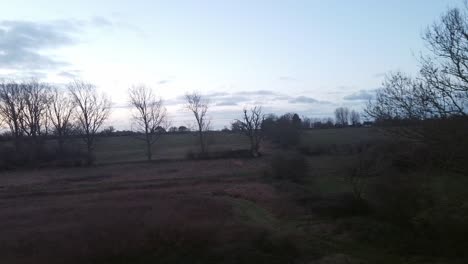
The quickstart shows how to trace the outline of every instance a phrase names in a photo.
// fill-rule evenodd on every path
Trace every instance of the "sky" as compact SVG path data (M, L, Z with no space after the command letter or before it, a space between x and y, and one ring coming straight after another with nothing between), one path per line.
M87 0L66 1L60 0L0 0L0 78L36 78L50 83L65 84L77 78L93 83L102 91L111 96L113 103L113 112L108 124L120 129L132 128L127 96L128 87L144 84L154 89L155 93L163 98L174 125L190 125L192 119L183 106L183 95L188 92L197 91L209 98L211 105L209 113L214 128L218 129L229 125L233 119L240 118L243 108L258 104L263 106L264 111L278 114L293 112L312 117L332 116L335 107L346 106L359 111L380 85L386 73L399 70L414 74L417 70L419 53L426 51L421 36L424 30L449 8L462 5L461 0L390 0L386 1L364 0L347 1L343 0L275 1L251 0L199 1Z

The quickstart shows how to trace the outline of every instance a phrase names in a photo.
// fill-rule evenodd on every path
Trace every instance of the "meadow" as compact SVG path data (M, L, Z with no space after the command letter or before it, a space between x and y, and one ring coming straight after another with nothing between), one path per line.
M299 149L282 149L267 141L263 146L261 158L227 158L208 160L186 160L186 153L197 150L196 137L190 134L166 134L154 145L155 159L146 163L142 143L133 137L101 137L96 144L96 165L89 167L24 169L2 172L0 179L0 263L450 263L463 263L456 259L434 257L408 252L401 239L405 229L389 224L352 203L352 188L346 180L347 167L357 158L351 147L384 140L384 136L374 128L345 128L303 131ZM248 141L240 134L214 132L210 135L209 151L244 149L248 147ZM284 176L274 171L277 155L294 156L299 152L305 161L305 169L290 166ZM289 180L287 174L299 168L303 174L299 180Z

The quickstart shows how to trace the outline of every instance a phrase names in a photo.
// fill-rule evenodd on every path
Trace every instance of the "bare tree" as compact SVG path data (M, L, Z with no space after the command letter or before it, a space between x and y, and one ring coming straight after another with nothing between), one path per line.
M64 90L57 87L53 87L51 91L50 103L48 109L50 120L54 128L54 132L57 137L60 152L63 153L64 149L64 145L65 139L71 133L73 121L73 113L75 105L74 101Z
M166 108L163 105L162 99L158 99L153 93L152 89L143 85L135 86L129 89L129 97L130 103L136 111L132 117L138 128L138 131L143 133L146 146L146 154L148 160L152 160L152 147L162 133L162 128L168 128Z
M29 82L25 82L20 85L22 92L23 100L24 104L23 113L21 120L22 128L25 134L33 139L33 142L37 144L40 136L47 133L48 120L49 116L47 111L50 100L50 87L48 84L42 83L34 80Z
M445 117L454 115L467 116L468 110L468 5L465 4L465 9L454 8L449 10L442 16L440 20L428 28L423 38L426 42L429 49L432 55L426 56L422 56L421 77L425 84L422 88L426 90L425 95L428 95L426 99L432 109L441 117Z
M350 113L350 122L352 126L359 126L361 122L360 115L357 111L353 110Z
M336 109L335 110L335 120L337 125L342 126L346 126L348 125L349 115L350 112L348 108L344 107L340 107Z
M76 80L69 84L68 88L73 101L76 104L78 124L87 147L88 161L87 161L90 166L93 162L93 153L96 133L107 118L109 117L111 105L110 99L104 94L99 94L96 88L93 84L82 81Z
M249 137L250 145L250 149L252 156L257 157L259 154L259 148L264 136L264 134L261 128L264 120L264 115L260 106L256 106L248 110L244 108L243 113L243 120L236 120L235 124L236 123L244 134Z
M193 113L196 120L198 130L200 147L201 147L201 152L204 153L206 152L206 146L205 133L209 128L210 122L207 118L206 114L208 110L209 106L209 101L204 98L197 92L193 92L185 95L186 103L186 107L189 111Z
M401 120L405 119L410 120L422 120L431 117L431 112L430 107L427 103L427 99L428 95L423 88L424 84L401 72L393 73L386 76L381 88L376 93L375 99L369 101L366 107L365 112L368 116L373 118L377 121L382 120Z
M0 114L5 122L9 127L14 139L16 151L19 151L21 137L23 136L23 132L21 124L22 120L24 105L24 99L22 94L22 90L19 83L14 82L2 82L0 85Z

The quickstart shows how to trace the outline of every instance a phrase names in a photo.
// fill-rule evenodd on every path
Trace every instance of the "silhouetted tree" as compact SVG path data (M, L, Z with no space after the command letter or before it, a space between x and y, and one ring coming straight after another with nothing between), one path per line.
M0 85L0 114L3 120L9 127L14 140L15 146L16 151L19 151L20 144L20 140L23 134L23 132L21 124L23 116L24 102L24 98L22 94L22 90L19 83L14 82L2 82Z
M309 129L313 127L313 121L312 119L305 116L302 117L302 121L301 125L302 129Z
M207 119L206 114L208 110L209 106L209 101L204 98L197 92L193 92L185 95L186 103L186 108L191 112L192 112L196 120L199 137L200 148L202 153L206 153L206 148L205 131L209 130L210 125L210 121Z
M94 160L94 147L96 134L106 119L109 117L110 113L111 101L105 94L99 94L96 88L93 84L82 81L76 80L69 84L68 88L73 101L76 106L76 111L80 133L82 135L87 147L88 160L87 161L88 165L92 164Z
M44 83L38 82L34 80L29 82L25 82L20 85L22 92L23 99L24 105L21 121L22 128L25 134L33 139L33 142L37 144L40 136L47 132L48 118L47 111L50 100L50 86Z
M242 122L238 120L235 120L235 121L231 123L231 131L234 132L241 132L242 130Z
M135 112L133 116L133 119L137 126L139 132L143 133L146 146L146 153L148 161L152 159L152 146L159 138L161 134L167 132L163 126L167 126L167 116L166 109L163 105L163 101L155 96L151 88L141 85L139 86L135 86L129 89L129 95L130 103L134 108Z
M349 116L350 112L348 108L344 107L340 107L336 109L335 110L335 121L337 126L347 126L348 124Z
M357 111L353 110L351 110L350 115L350 124L353 126L359 126L361 124L360 115Z
M178 132L184 133L189 132L190 132L190 129L188 127L184 126L179 126L178 128Z
M57 87L53 87L51 91L50 103L48 109L50 120L54 128L54 132L57 137L59 148L60 153L63 153L64 149L64 141L67 136L71 133L71 129L73 122L73 113L75 105L71 97L63 90Z
M460 116L467 116L468 108L468 14L468 4L465 4L465 11L458 8L452 8L443 15L441 19L428 28L423 38L432 54L422 57L422 63L420 72L423 83L421 87L423 91L421 94L425 97L422 102L428 104L428 109L432 117L435 115L442 117L457 115Z
M294 125L293 120L295 114L288 113L278 117L271 114L265 117L262 123L262 128L265 134L265 136L274 142L279 144L283 147L287 147L297 145L300 140L300 127L297 127L297 123Z
M259 149L261 142L263 139L264 134L262 130L262 124L264 120L264 116L262 112L262 108L260 106L256 106L248 110L244 108L243 113L243 117L242 121L238 120L236 121L239 126L240 130L249 138L250 145L250 149L252 156L257 157L259 154Z
M302 125L302 121L299 116L298 114L294 113L292 117L292 120L291 120L293 127L297 128L295 129L300 129Z

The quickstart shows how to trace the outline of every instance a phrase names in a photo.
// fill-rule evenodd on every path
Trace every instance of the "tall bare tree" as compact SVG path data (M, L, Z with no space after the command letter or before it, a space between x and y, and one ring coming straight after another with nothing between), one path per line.
M349 109L345 107L340 107L336 109L335 110L335 121L337 125L342 126L346 126L348 125L349 115Z
M193 113L196 120L199 137L199 141L202 153L206 153L206 147L205 132L209 129L210 125L210 120L208 120L206 114L209 108L209 101L204 98L197 92L193 92L185 95L186 103L186 107L189 111Z
M162 99L158 99L153 93L152 89L143 85L131 87L128 92L130 103L133 107L135 111L133 119L138 128L138 131L144 134L144 138L146 145L146 153L148 161L152 159L152 146L162 134L162 128L166 129L168 126L167 113L166 109L163 105Z
M14 139L15 147L16 151L19 151L21 138L23 135L22 125L21 124L23 116L24 103L24 99L22 94L22 90L19 83L14 82L0 82L0 114L6 124L7 124Z
M236 120L236 124L238 125L240 129L249 139L250 145L250 149L252 156L257 157L259 154L259 148L264 136L264 134L261 127L265 118L264 117L261 106L255 106L249 110L244 107L243 114L243 120Z
M48 120L49 116L47 111L50 100L50 87L48 84L39 82L35 80L29 82L25 82L20 85L22 92L24 105L22 119L22 128L25 134L33 139L33 142L37 144L41 136L47 133Z
M65 139L70 133L72 128L73 122L73 115L75 104L74 100L64 90L57 87L53 87L51 91L50 103L48 109L50 120L54 128L54 132L57 137L60 152L63 153L64 149L64 145Z
M441 18L441 19L428 28L423 38L426 42L431 55L422 56L421 74L421 78L424 82L425 93L427 101L435 112L441 117L454 116L452 115L464 116L468 116L468 13L467 15L468 7L466 3L464 10L457 8L449 9Z
M92 165L94 158L94 147L96 134L104 122L110 115L111 103L110 99L104 94L99 94L94 84L82 81L76 80L69 84L68 87L72 99L76 106L78 123L82 135L87 147L88 161L87 159L88 165Z

